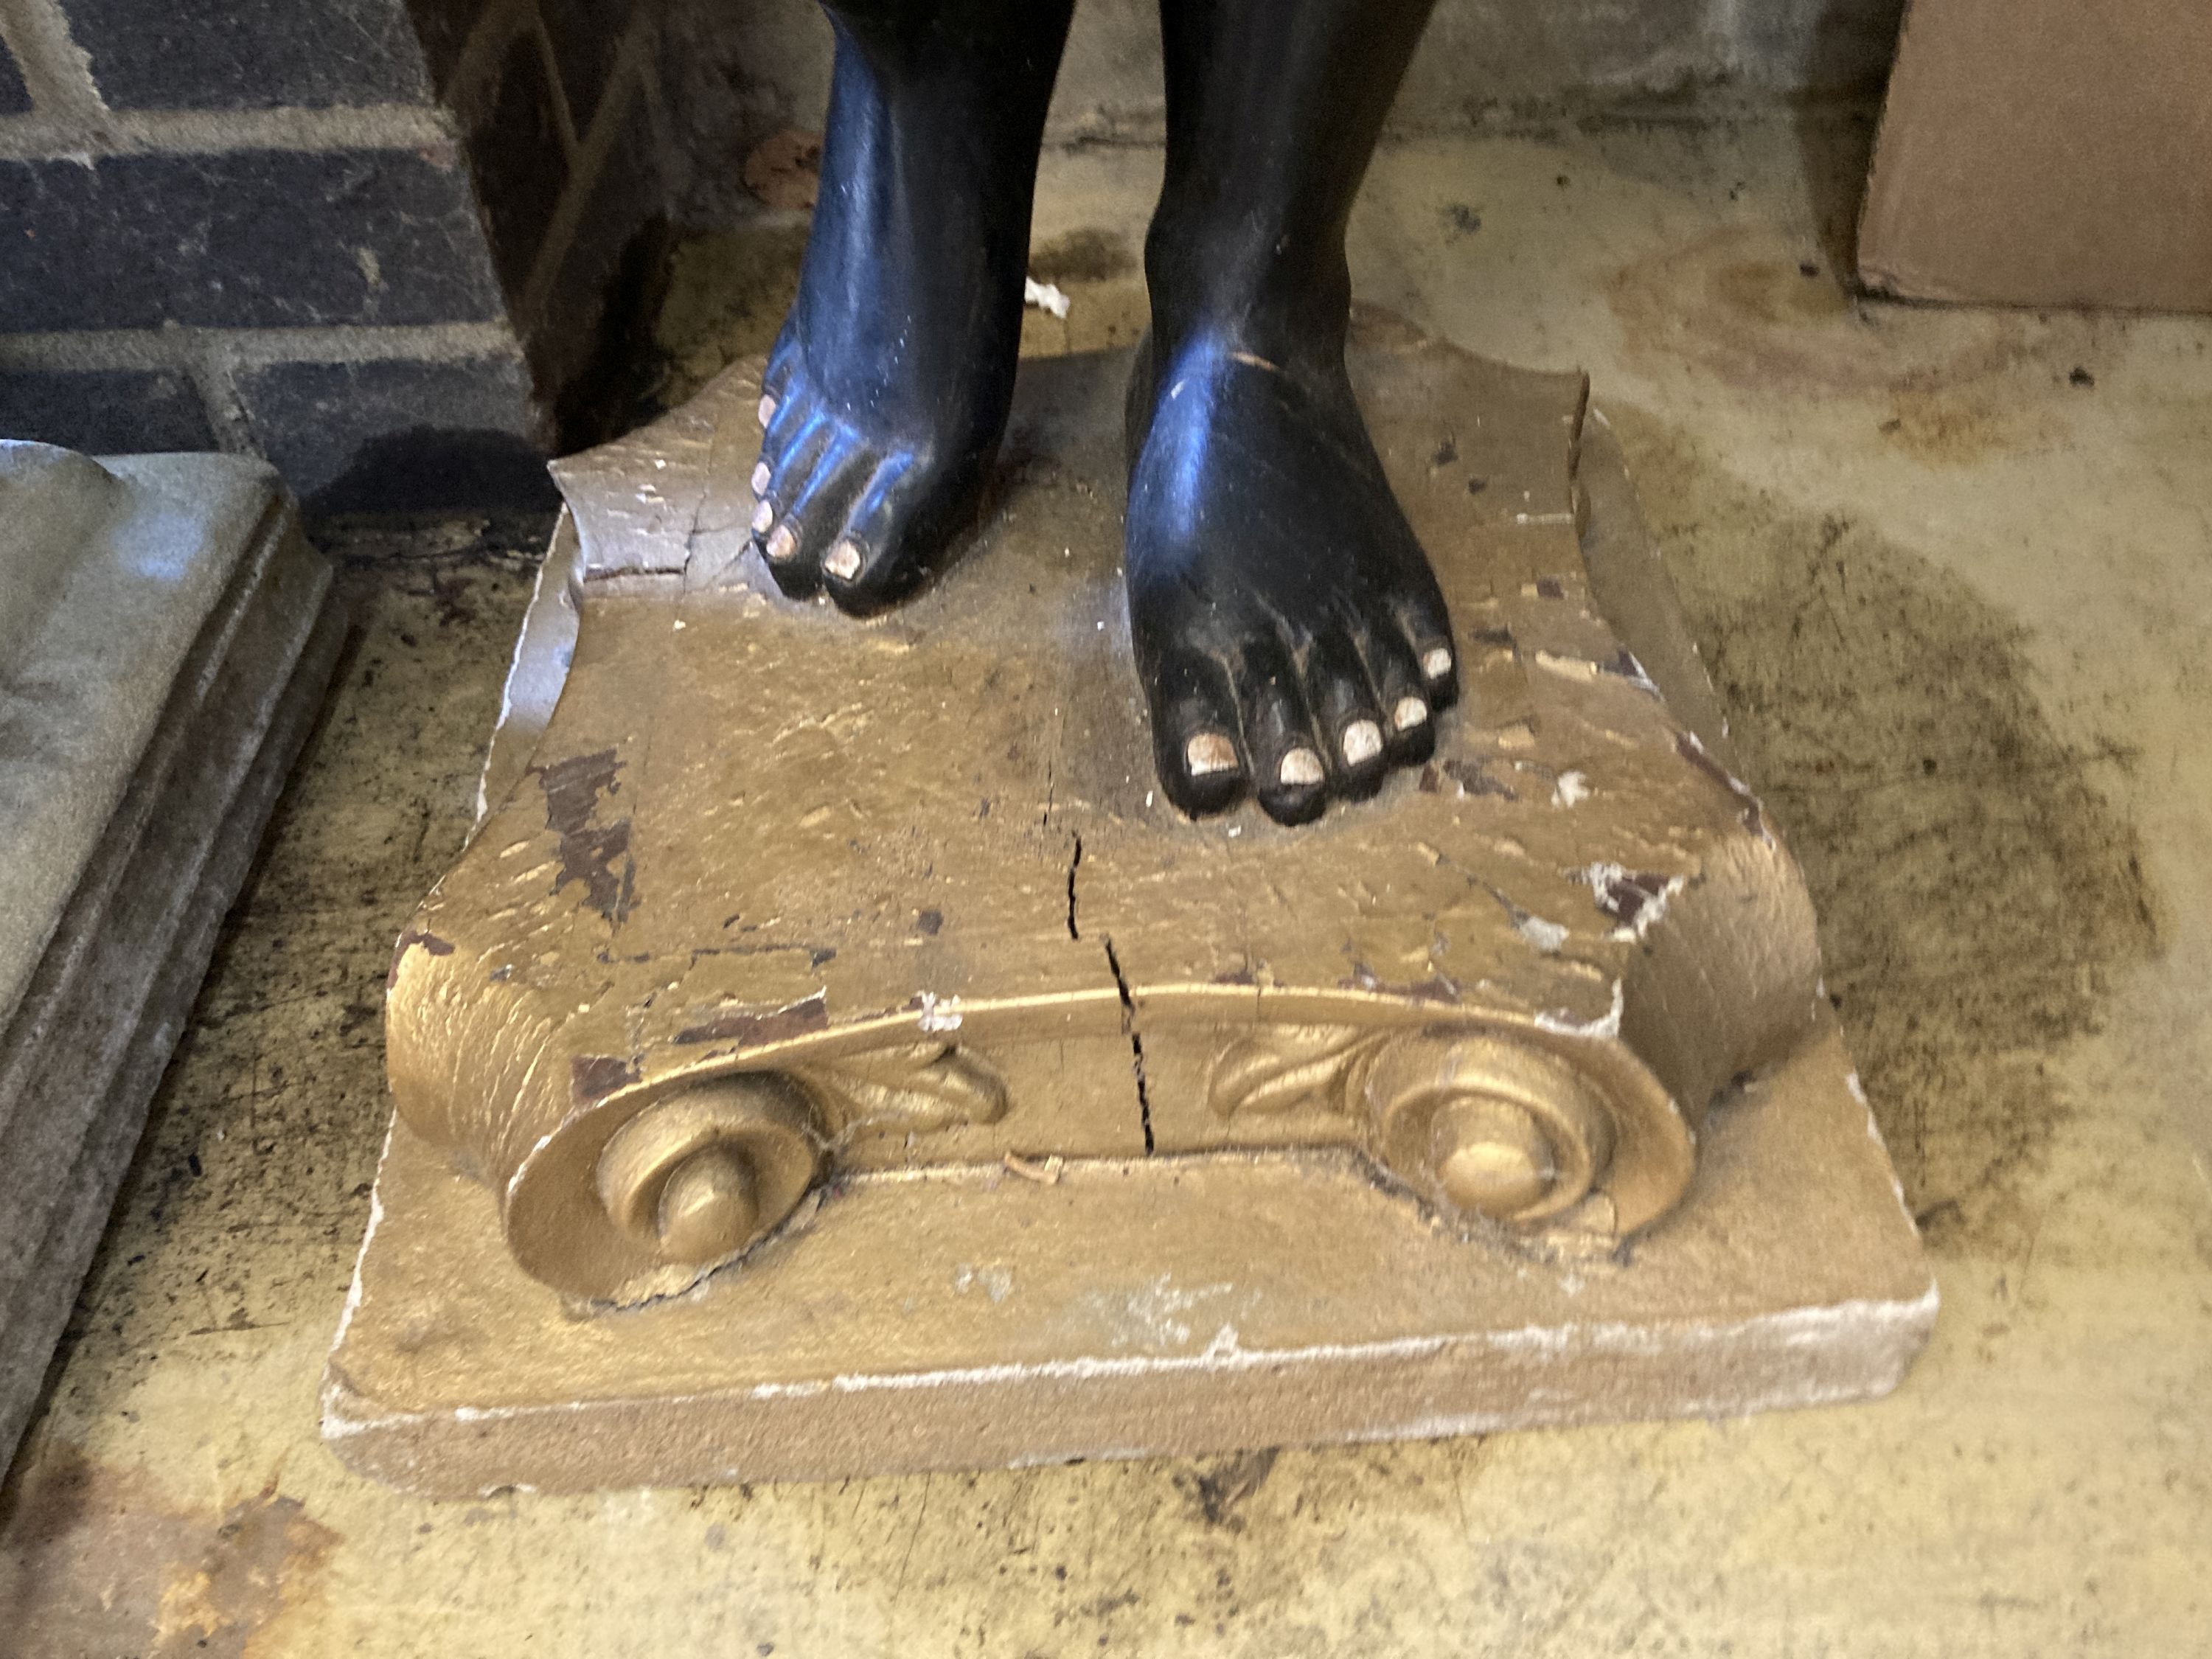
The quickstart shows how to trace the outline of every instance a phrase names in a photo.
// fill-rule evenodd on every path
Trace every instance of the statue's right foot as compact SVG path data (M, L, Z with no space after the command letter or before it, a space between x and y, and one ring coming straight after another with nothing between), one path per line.
M897 363L847 363L836 353L828 374L813 372L796 314L770 361L760 410L764 437L753 476L753 540L779 588L794 599L824 593L848 614L866 615L894 604L921 586L975 518L1005 417L990 410L994 354L980 351L969 385L940 388L951 394L936 410L906 410ZM895 283L898 277L878 271L871 280Z
M1069 0L842 0L830 9L837 35L832 95L817 206L795 302L765 372L761 456L753 473L754 540L778 586L793 598L824 594L847 612L865 616L903 599L929 577L975 516L1009 410L1018 358L1030 211L1042 127L1070 9Z

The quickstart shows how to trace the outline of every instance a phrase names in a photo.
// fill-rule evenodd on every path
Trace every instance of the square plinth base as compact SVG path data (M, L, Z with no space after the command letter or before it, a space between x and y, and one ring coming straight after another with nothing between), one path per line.
M1455 1236L1345 1155L1310 1153L1073 1163L1063 1170L857 1177L831 1188L796 1226L689 1295L620 1312L581 1315L516 1268L498 1234L491 1194L397 1124L380 1171L373 1221L325 1384L324 1435L351 1467L425 1496L824 1477L1440 1435L1618 1419L1723 1414L1872 1398L1893 1388L1932 1328L1937 1294L1833 1024L1782 1067L1724 1097L1705 1126L1694 1188L1678 1212L1619 1250L1582 1258Z
M233 457L183 454L92 459L37 444L0 444L0 841L10 855L0 884L0 1468L27 1422L230 906L245 883L264 826L319 708L344 635L343 614L328 603L331 570L303 538L296 507L270 467Z

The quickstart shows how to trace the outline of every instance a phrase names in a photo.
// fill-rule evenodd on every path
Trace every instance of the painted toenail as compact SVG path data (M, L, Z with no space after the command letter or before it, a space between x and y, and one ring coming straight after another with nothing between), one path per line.
M824 567L829 574L841 580L848 580L859 573L862 562L862 556L857 545L851 539L842 539L835 546L824 562Z
M1436 647L1425 653L1420 659L1423 673L1431 680L1442 679L1450 673L1454 663L1450 649L1442 647Z
M771 468L763 461L755 468L750 479L751 491L757 500L764 497L772 477Z
M1374 758L1382 751L1382 737L1378 723L1370 720L1359 720L1345 727L1341 740L1341 750L1346 765L1355 767Z
M778 405L775 399L769 396L763 396L758 405L757 415L759 424L764 428L770 425Z
M1322 757L1312 749L1302 746L1291 750L1283 757L1279 772L1279 781L1285 786L1297 787L1317 785L1324 781L1325 772Z
M1194 779L1237 770L1237 760L1234 743L1223 733L1211 732L1197 733L1188 739L1185 750L1187 767Z
M774 533L768 540L765 550L766 555L770 560L780 562L792 558L799 550L798 538L789 525L786 523L776 527Z
M756 535L764 535L775 522L775 514L772 504L764 500L757 505L750 521L751 529Z
M1410 731L1425 723L1429 717L1429 708L1421 698L1409 696L1401 699L1395 706L1393 714L1393 725L1401 732Z

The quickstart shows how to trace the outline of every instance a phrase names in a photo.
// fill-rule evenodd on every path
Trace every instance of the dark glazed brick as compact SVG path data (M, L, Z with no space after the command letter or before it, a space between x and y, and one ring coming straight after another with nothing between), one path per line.
M11 331L150 327L169 321L209 326L291 326L343 324L419 324L491 319L500 314L498 290L464 170L411 150L254 151L198 155L145 155L102 158L89 168L68 161L0 161L0 314Z
M441 94L447 91L450 79L471 32L486 9L489 0L407 0L432 84Z
M572 119L579 134L587 130L604 93L624 33L635 9L631 0L540 0L540 14L552 44Z
M501 64L501 80L482 125L469 137L470 153L490 233L495 262L510 297L520 296L569 173L542 56L533 39L526 33L516 37Z
M88 54L95 83L111 107L132 109L207 109L425 102L428 84L402 0L63 0L75 43Z
M544 507L556 498L534 435L538 426L526 371L518 357L505 354L450 362L383 359L352 363L301 362L270 365L240 376L235 385L256 443L314 513L399 513L501 507Z
M183 374L169 370L119 369L54 371L0 369L0 438L29 439L97 454L215 448L216 439L198 392Z
M0 115L27 112L33 106L20 70L4 42L0 40Z

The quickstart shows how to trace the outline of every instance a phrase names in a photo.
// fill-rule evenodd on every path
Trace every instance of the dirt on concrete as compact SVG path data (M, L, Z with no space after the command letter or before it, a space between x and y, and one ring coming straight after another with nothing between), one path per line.
M2051 1064L2066 1042L2099 1030L2118 973L2155 951L2159 936L2131 826L2109 805L2096 775L2132 764L2125 749L2087 750L2063 741L2046 720L2019 627L1963 581L1844 515L1812 516L1738 483L1686 433L1618 408L1608 410L1629 456L1645 508L1729 716L1732 739L1807 872L1821 923L1826 981L1913 1211L1936 1250L2002 1249L2026 1223L2018 1194L2071 1101Z

